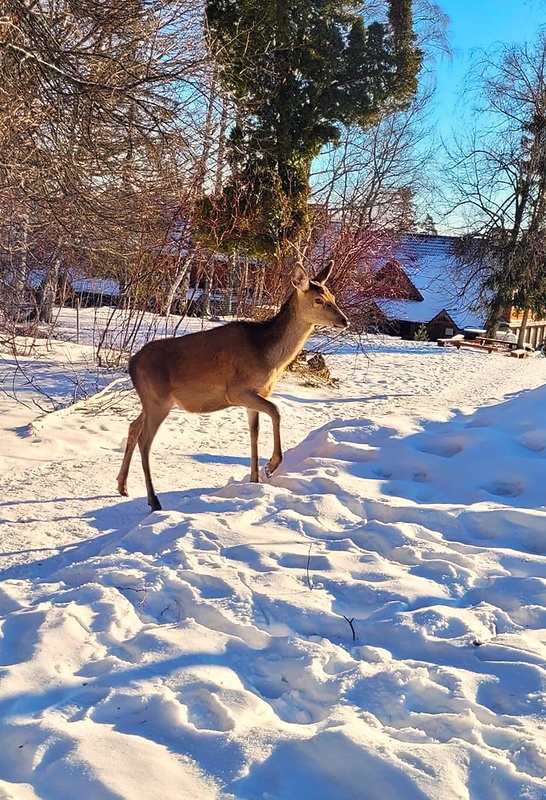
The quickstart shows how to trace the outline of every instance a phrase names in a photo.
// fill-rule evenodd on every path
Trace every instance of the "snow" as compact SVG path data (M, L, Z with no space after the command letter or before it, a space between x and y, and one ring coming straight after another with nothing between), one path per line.
M140 465L135 458L129 478L129 499L114 494L128 424L138 407L122 372L103 374L91 369L91 348L81 340L39 347L27 356L2 354L0 362L2 433L0 444L1 523L0 605L0 797L15 800L211 799L226 800L446 800L538 800L546 797L546 511L544 482L546 449L546 358L521 359L372 336L362 351L348 335L327 362L340 388L310 388L287 376L277 387L286 457L278 471L262 485L248 483L249 447L245 413L237 408L203 417L172 412L154 442L152 470L164 511L148 514ZM260 436L263 464L271 452L270 426L264 422ZM72 409L62 409L63 398L79 400ZM83 396L112 384L99 398Z

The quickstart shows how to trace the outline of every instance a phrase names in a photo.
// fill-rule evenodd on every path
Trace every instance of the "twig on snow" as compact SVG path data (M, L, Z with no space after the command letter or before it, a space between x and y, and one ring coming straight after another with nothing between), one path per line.
M350 627L352 632L352 638L353 642L356 641L356 634L355 629L353 625L354 619L354 617L350 619L344 615L342 615L345 620L346 620Z
M306 569L307 578L307 582L309 590L313 590L313 583L310 574L310 562L311 556L312 542L309 546L309 550L308 555Z

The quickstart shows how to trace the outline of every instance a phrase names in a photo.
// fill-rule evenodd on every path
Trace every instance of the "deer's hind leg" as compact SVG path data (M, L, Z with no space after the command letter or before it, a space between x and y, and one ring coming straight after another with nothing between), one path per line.
M157 405L143 413L143 423L141 432L138 441L147 490L147 498L151 511L161 510L162 507L158 499L154 489L150 469L150 465L149 461L151 445L160 426L169 413L171 407L170 403L157 404Z
M142 411L137 418L130 424L125 451L121 467L117 479L118 493L123 496L128 496L127 485L127 478L134 449L141 434L144 420L144 415Z

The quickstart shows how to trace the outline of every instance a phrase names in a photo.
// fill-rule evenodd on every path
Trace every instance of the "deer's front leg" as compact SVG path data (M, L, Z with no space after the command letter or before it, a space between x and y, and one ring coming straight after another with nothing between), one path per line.
M258 446L257 442L259 426L258 413L262 412L268 415L272 420L274 444L273 453L265 468L266 474L271 475L278 467L282 461L283 457L280 432L280 422L281 416L278 407L273 403L255 392L248 391L241 395L241 401L247 408L251 439L251 481L259 482Z
M259 424L259 413L253 409L247 408L248 421L250 433L251 455L251 473L250 478L251 482L259 482L259 465L258 446Z

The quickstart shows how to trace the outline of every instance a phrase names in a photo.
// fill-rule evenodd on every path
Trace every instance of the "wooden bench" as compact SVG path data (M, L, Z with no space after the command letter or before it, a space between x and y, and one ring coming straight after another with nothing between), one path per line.
M508 341L501 339L490 338L484 337L477 337L477 341L496 350L503 352L511 351L517 347L517 344L514 342Z
M438 346L453 346L458 349L462 348L483 351L490 353L495 352L507 353L511 351L513 346L509 343L487 338L481 337L471 340L466 340L461 337L454 337L450 339L441 339L437 340Z
M437 344L442 347L449 346L460 346L460 342L464 340L464 336L459 335L449 338L442 338L437 340Z
M456 336L451 338L438 339L437 344L442 347L453 346L458 349L462 348L488 352L488 353L497 352L517 358L524 358L529 356L532 351L529 347L519 349L515 343L502 341L484 337L478 337L472 340L467 340L462 336Z

